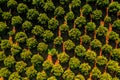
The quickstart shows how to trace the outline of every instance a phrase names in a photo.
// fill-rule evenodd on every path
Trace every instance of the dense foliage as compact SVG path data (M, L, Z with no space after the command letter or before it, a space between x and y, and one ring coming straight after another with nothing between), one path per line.
M9 80L119 80L120 78L120 0L0 0L0 79Z
M79 67L80 63L80 60L78 58L74 57L72 57L71 59L70 57L69 65L71 69L75 69Z
M69 58L69 55L64 52L63 52L59 54L58 53L58 58L60 62L60 63L64 63L68 62Z

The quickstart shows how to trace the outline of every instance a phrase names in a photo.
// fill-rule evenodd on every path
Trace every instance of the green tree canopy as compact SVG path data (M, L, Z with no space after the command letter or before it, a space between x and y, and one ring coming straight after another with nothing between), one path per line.
M118 19L114 21L112 25L112 27L117 29L120 30L120 20Z
M22 80L29 80L29 78L27 77L22 77Z
M71 5L71 6L73 9L77 8L81 6L81 0L72 0Z
M97 56L96 61L97 65L100 66L105 66L107 62L108 61L106 57L102 56Z
M23 19L19 16L13 16L12 18L12 22L10 23L14 26L18 26L16 25L22 24Z
M113 1L115 2L110 3L108 7L109 11L109 12L114 13L118 13L116 12L120 10L120 5L117 1Z
M43 7L45 3L45 1L43 0L32 0L32 4L38 7L40 6ZM30 0L26 0L28 1Z
M60 62L61 63L67 63L69 59L70 58L68 54L64 52L63 52L59 54L58 55L58 59Z
M15 63L16 62L14 57L13 56L9 56L5 58L4 61L4 65L9 68L13 67Z
M2 14L2 18L5 20L10 20L12 18L12 14L9 12L3 12Z
M118 62L113 60L109 60L107 64L107 68L110 73L112 73L117 72L119 64Z
M52 76L47 79L48 80L56 80L58 79L54 76Z
M117 75L120 79L120 67L119 65L117 72Z
M20 43L22 43L26 42L27 37L26 33L22 32L17 32L15 36L15 40Z
M43 66L43 70L48 70L52 69L53 63L49 60L45 60L42 65Z
M38 72L37 75L36 80L47 80L47 76L48 77L45 71L40 71L42 72Z
M108 73L104 73L100 76L100 80L112 80L112 78L110 74Z
M16 0L9 0L7 3L7 7L11 9L15 9L16 8L18 4Z
M27 13L26 13L28 21L29 20L36 20L38 18L39 14L39 12L35 9L29 9Z
M64 5L69 3L71 1L67 0L60 0L60 4Z
M2 61L6 58L6 54L2 51L0 51L0 61Z
M31 49L32 49L36 47L38 43L36 39L32 37L31 37L26 40L26 44L30 50Z
M107 35L108 29L107 28L103 26L99 26L96 31L97 35L98 36L105 37Z
M38 18L37 19L40 24L47 24L49 20L49 16L48 18L47 14L43 13L40 13Z
M110 1L108 0L97 0L96 3L98 6L103 8L109 5Z
M75 80L85 80L85 77L83 75L79 74L77 74L74 79Z
M80 28L81 27L85 25L86 23L86 18L83 16L79 16L81 17L77 17L75 20L75 24L78 25L76 26Z
M82 13L83 15L87 15L91 13L92 11L92 7L88 4L84 4L86 5L83 5L82 9Z
M27 67L26 70L25 74L26 74L29 79L31 79L35 77L36 77L37 73L37 72L34 67L35 66L29 66L31 67Z
M119 80L119 78L118 77L114 77L114 78L111 79L113 80Z
M71 39L75 40L79 40L80 39L81 31L80 30L76 28L72 28L71 31L70 29L68 34Z
M2 22L0 22L0 34L3 34L6 29L8 29L8 27L6 23Z
M70 12L66 13L66 20L69 21L73 20L75 16L73 12L72 11L68 11Z
M111 31L109 35L109 39L113 41L115 41L119 39L119 34L113 31Z
M58 50L55 48L51 48L53 49L48 49L48 54L52 56L58 55Z
M23 22L22 27L23 30L27 31L31 30L33 26L31 22L27 20Z
M45 30L43 34L43 41L46 42L51 42L49 41L53 40L54 37L54 33L53 32L49 30Z
M69 39L64 42L64 46L66 50L70 50L74 49L75 45L75 43L71 40Z
M23 3L19 3L17 7L17 12L21 14L24 13L26 13L28 9L28 6L27 5Z
M94 31L96 28L96 24L93 22L88 22L86 26L85 26L88 31Z
M79 69L82 74L86 76L87 75L89 75L91 68L91 66L87 63L82 63L79 67Z
M81 39L82 37L82 43L86 43L84 44L90 43L91 39L91 37L85 34L86 35L82 35Z
M11 44L10 44L9 40L5 39L3 40L1 40L1 44L0 45L1 45L1 49L4 50L11 48Z
M71 57L69 61L69 66L71 69L75 69L79 68L80 64L80 60L79 59L75 57Z
M52 30L58 29L57 28L59 24L58 20L57 20L53 18L51 18L48 22L48 28Z
M18 73L20 73L25 72L27 65L26 63L22 61L18 61L17 63L16 61L15 68Z
M25 60L25 61L30 59L32 55L32 52L30 50L24 49L20 55L23 60Z
M46 43L42 42L40 42L37 47L37 51L40 53L43 53L47 50L48 46Z
M110 16L106 16L104 19L105 24L106 23L110 23L112 20Z
M52 42L56 45L62 45L63 39L63 38L59 36L55 38L54 37L54 42Z
M102 50L104 54L110 54L110 53L113 49L111 45L107 44L105 44L102 46Z
M35 25L32 30L31 33L37 36L42 36L43 32L44 32L44 28L42 26L36 25Z
M9 76L8 80L21 80L23 78L17 73L19 72L14 72Z
M63 7L60 6L56 7L56 8L54 12L54 15L58 17L61 16L63 16L65 13L65 11Z
M59 27L61 32L63 33L68 31L69 30L69 26L66 24L61 24L60 27Z
M41 55L37 54L36 54L34 55L33 55L31 59L31 63L35 66L39 65L40 64L44 61L44 59Z
M5 67L3 68L1 68L0 71L0 76L5 78L10 77L8 76L12 73L9 71L10 70Z
M98 20L101 19L102 15L102 11L100 10L94 10L92 13L92 17L94 20Z
M102 47L102 43L97 39L94 39L94 40L90 42L90 46L94 49L98 49Z
M83 45L78 45L77 47L76 45L74 52L75 50L76 55L81 57L85 56L86 49L85 48Z
M113 59L114 60L119 61L120 59L120 48L116 49L113 49L112 53L111 54L111 55Z
M65 70L62 76L63 79L68 80L73 80L75 76L75 75L70 69L66 69L68 70Z
M88 62L93 63L94 63L94 59L95 60L97 56L96 52L95 52L91 50L87 50L85 53L85 58Z
M45 12L52 11L55 9L55 6L53 2L49 0L47 0L46 4L45 2L44 8L43 6Z
M62 75L64 71L61 65L59 64L55 64L54 66L53 64L51 71L53 74L53 75L57 76L61 76Z
M101 71L96 67L92 69L92 78L97 79L99 79L101 75Z
M18 45L14 44L12 44L10 51L11 49L11 53L13 56L16 55L20 54L22 52L22 48Z

